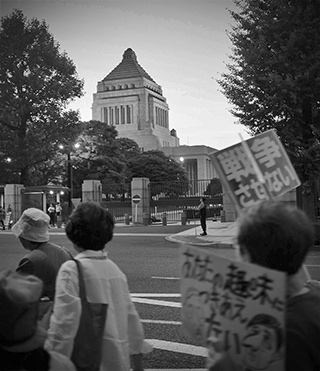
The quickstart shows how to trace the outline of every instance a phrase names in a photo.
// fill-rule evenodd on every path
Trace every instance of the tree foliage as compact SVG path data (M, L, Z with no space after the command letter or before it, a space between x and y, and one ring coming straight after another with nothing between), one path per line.
M276 129L280 139L284 145L297 172L306 189L320 174L320 44L320 0L234 0L239 10L230 12L235 22L229 35L233 46L233 53L227 66L227 70L219 81L222 91L233 107L231 111L241 125L245 125L250 133L254 135L270 129Z
M152 150L143 152L137 157L131 159L128 165L131 172L132 177L144 177L148 178L152 182L179 181L187 181L187 177L185 171L182 166L162 152L157 150Z
M171 157L167 156L162 152L157 150L152 150L143 152L137 157L131 159L128 164L132 177L143 177L148 178L151 182L155 183L152 188L152 196L156 195L160 193L164 193L169 197L180 195L187 191L189 186L187 175L181 164L174 161Z
M50 32L45 21L40 22L36 19L27 20L20 10L14 10L11 15L1 18L0 40L0 153L2 158L10 158L10 173L14 173L21 183L25 185L34 184L43 180L39 176L44 165L50 163L56 154L58 145L61 138L72 143L79 134L79 121L78 112L66 109L71 100L82 95L83 83L77 76L75 65L65 52L60 52L60 47ZM34 180L32 176L38 174ZM48 178L56 176L51 174Z
M100 180L103 186L108 183L117 183L119 184L127 182L125 171L126 166L125 157L121 149L120 143L117 139L118 133L114 126L110 126L100 121L93 120L82 123L82 132L77 141L80 147L72 152L72 162L74 169L74 182L80 187L84 179L93 179Z

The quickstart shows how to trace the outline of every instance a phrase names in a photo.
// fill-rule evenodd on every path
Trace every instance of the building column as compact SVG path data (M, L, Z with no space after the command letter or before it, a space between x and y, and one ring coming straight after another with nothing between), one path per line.
M82 185L82 200L83 202L90 201L98 203L102 203L102 185L100 181L98 180L84 180L83 184Z
M24 190L24 186L20 184L6 184L4 191L5 206L6 210L9 205L10 205L12 209L12 220L15 222L19 219L22 213L22 191Z

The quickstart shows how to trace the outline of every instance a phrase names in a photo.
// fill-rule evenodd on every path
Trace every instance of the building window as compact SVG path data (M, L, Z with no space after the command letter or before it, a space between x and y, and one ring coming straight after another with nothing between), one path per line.
M119 125L119 107L115 107L115 124L118 125Z
M103 110L103 122L107 124L108 126L108 108L104 107Z
M132 123L132 115L131 117L132 113L132 110L130 105L128 105L126 106L127 110L127 122L128 124Z
M109 108L109 113L110 121L109 119L110 125L114 125L114 119L113 110L114 112L113 108Z
M125 124L125 107L123 106L121 106L121 124Z

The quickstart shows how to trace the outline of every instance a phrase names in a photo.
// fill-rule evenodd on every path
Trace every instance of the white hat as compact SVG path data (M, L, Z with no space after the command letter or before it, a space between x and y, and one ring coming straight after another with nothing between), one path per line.
M24 211L21 216L17 223L12 226L12 231L16 237L21 237L27 240L37 242L45 242L49 240L49 234L48 229L50 218L48 215L39 209L35 208L29 208Z

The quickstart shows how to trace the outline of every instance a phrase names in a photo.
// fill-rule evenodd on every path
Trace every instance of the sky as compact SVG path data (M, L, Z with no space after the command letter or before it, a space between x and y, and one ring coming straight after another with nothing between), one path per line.
M56 41L60 44L60 51L65 51L75 64L79 78L84 79L84 96L78 99L69 106L73 109L79 110L82 122L92 120L91 107L98 83L121 62L124 51L131 47L136 53L138 62L155 81L161 86L169 107L169 129L175 129L182 145L205 145L220 150L241 141L240 135L245 139L249 138L245 127L236 123L236 119L230 112L231 106L221 92L217 81L226 70L226 65L229 61L228 56L232 55L231 44L226 32L231 30L232 19L227 9L236 9L232 0L18 0L0 0L0 17L10 14L16 8L21 10L28 19L35 17L39 20L45 20Z

